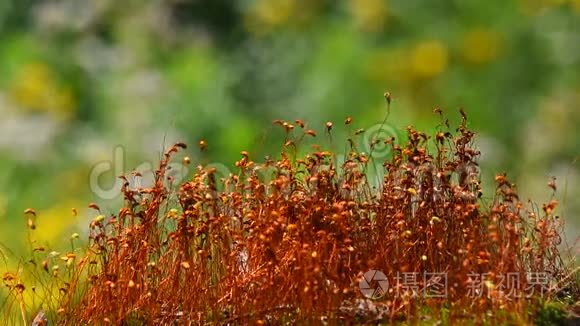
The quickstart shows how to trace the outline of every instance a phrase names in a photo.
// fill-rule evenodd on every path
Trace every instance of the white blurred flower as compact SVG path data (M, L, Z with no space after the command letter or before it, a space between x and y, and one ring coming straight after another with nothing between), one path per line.
M107 72L120 71L128 68L133 63L134 59L127 48L120 45L108 45L94 36L84 38L75 46L74 55L80 66L96 77L101 77L102 74Z
M35 6L33 11L35 20L40 30L61 29L81 30L89 26L98 16L100 12L104 10L110 1L88 1L66 0L54 1L41 2Z
M12 107L4 98L0 93L0 116L3 116L0 120L0 151L8 151L15 155L17 159L26 160L40 160L45 154L49 153L52 145L62 126L60 122L48 114L34 114L34 115L18 113L16 108Z

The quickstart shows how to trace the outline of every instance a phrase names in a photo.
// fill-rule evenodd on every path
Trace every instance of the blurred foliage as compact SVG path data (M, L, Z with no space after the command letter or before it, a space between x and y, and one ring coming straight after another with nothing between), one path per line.
M127 150L123 170L128 171L144 162L156 162L163 145L180 139L194 145L200 139L208 139L209 147L205 157L191 149L193 162L232 164L241 149L248 149L258 157L276 152L284 137L270 127L272 119L303 119L320 132L327 120L338 122L352 114L358 127L369 127L381 122L385 112L383 90L390 90L396 98L389 123L399 130L412 123L422 129L433 128L438 121L431 109L439 105L454 118L457 107L465 107L479 138L485 182L489 182L494 171L508 171L521 186L521 194L541 200L549 193L545 187L549 175L557 175L564 196L564 215L572 221L578 218L580 203L570 200L579 194L580 167L572 162L580 151L580 0L446 1L392 0L246 0L92 1L56 0L46 1L6 0L0 2L0 203L0 225L4 228L1 243L21 243L24 230L23 208L37 207L44 242L65 243L76 225L85 225L87 212L81 210L77 221L71 217L69 203L102 202L88 187L90 169L98 162L113 161L113 147L119 143ZM113 183L112 173L104 182Z

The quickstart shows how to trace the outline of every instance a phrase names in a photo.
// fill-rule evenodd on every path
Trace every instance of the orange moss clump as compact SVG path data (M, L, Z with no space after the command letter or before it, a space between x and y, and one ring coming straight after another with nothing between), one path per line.
M168 150L155 173L155 183L151 188L132 189L126 178L123 190L125 205L115 215L93 220L90 227L90 243L85 257L77 260L76 279L62 298L59 319L66 324L86 324L143 322L148 324L187 323L322 323L418 320L423 314L452 321L464 318L497 322L524 322L541 298L556 295L555 288L530 276L561 280L566 272L556 247L559 242L558 224L553 214L557 202L551 201L539 211L520 203L514 187L503 174L496 176L496 194L485 204L480 198L482 194L476 159L480 153L471 146L475 134L466 127L464 112L462 122L454 132L443 122L433 137L408 127L406 143L387 138L372 142L390 147L392 154L383 163L358 150L352 141L344 162L339 164L334 152L316 151L300 157L296 154L306 135L317 136L302 123L277 122L286 132L285 143L278 159L256 163L246 151L235 165L237 172L219 179L215 169L199 166L191 179L174 192L168 182L167 168L173 154L186 146L178 143ZM376 301L365 299L360 290L363 273L376 269L386 275L389 285ZM370 164L377 164L384 176L378 186L372 186L366 172ZM426 293L426 289L442 280L424 277L433 274L445 277L445 288L438 286L439 293ZM507 287L506 275L518 280L517 288ZM325 133L332 133L332 123L327 123Z

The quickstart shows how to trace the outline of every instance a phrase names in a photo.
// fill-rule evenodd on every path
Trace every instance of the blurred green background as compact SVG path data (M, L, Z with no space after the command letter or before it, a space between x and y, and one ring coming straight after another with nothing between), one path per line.
M457 108L464 107L478 136L484 183L490 185L496 172L506 171L517 184L523 200L548 201L551 193L546 185L551 175L557 176L560 212L567 222L568 242L576 241L580 217L580 162L574 162L580 152L580 0L467 0L443 1L395 0L262 0L244 1L210 0L121 1L105 0L1 0L0 9L0 243L18 252L26 245L24 208L34 207L38 212L36 240L56 246L67 242L72 232L83 231L91 213L86 204L95 201L110 213L120 201L91 191L90 176L96 165L106 168L109 161L114 168L97 179L104 188L112 185L114 173L157 162L162 145L181 140L193 145L203 138L210 144L203 158L195 147L187 151L195 164L217 162L228 166L239 157L239 150L248 149L257 157L277 152L284 136L270 125L273 119L303 119L322 136L325 121L335 121L337 135L343 133L342 122L346 116L353 116L356 126L366 128L381 122L385 114L384 91L391 91L395 99L389 125L402 132L409 124L431 132L439 121L432 111L438 105L457 122ZM74 217L70 208L77 207L79 215Z

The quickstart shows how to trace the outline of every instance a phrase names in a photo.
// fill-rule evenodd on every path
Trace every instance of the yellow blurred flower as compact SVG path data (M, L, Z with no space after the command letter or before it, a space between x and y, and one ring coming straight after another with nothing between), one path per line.
M569 2L572 6L576 12L578 12L577 7L578 0L520 0L518 1L520 9L524 14L533 16L534 15L538 15L543 13L546 9L558 7L562 6Z
M245 13L245 23L247 30L256 35L264 35L270 33L279 27L288 25L299 26L306 24L316 17L326 0L257 0L251 8Z
M572 8L576 14L580 14L580 0L569 0L570 4L572 7Z
M57 245L61 244L63 240L67 238L65 232L76 225L77 221L71 216L70 207L78 206L76 202L68 202L56 205L46 210L38 211L38 216L36 220L37 224L37 227L33 234L33 240L40 244L48 243L51 245Z
M46 112L58 118L66 119L71 116L76 104L73 94L69 88L59 86L56 75L47 64L35 62L27 64L20 70L9 89L9 97L14 103L24 110L40 112Z
M412 49L410 60L410 71L412 79L426 79L438 76L446 70L448 66L448 51L446 46L440 41L433 40L431 41L425 41L418 44Z
M496 32L486 28L476 28L466 32L463 37L462 44L462 53L463 57L468 63L478 65L487 63L495 59L498 55L501 45L501 36Z
M377 32L383 30L387 17L387 5L385 0L350 0L350 9L356 24L363 30L371 32Z
M275 1L267 0L263 0L258 3L256 10L256 15L262 22L266 24L275 26L285 24L289 20L293 13L296 9L296 4L294 0L279 0Z

